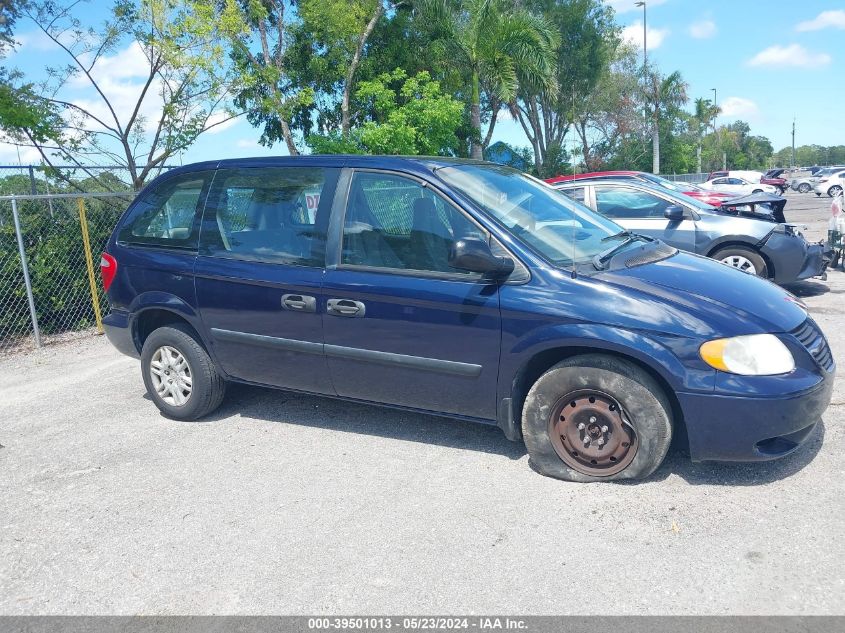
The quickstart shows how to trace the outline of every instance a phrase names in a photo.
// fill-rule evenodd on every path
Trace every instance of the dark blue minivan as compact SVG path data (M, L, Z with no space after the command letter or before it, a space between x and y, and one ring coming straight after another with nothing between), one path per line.
M766 460L790 454L810 435L831 398L835 365L825 337L797 298L775 285L703 257L681 253L659 241L631 233L535 179L503 166L459 159L344 156L309 156L205 162L172 170L145 187L120 220L101 260L111 311L105 320L107 337L122 352L140 358L145 386L160 411L175 419L199 419L220 405L228 381L282 388L495 424L513 441L524 439L533 467L545 475L575 481L644 478L660 465L674 435L687 441L692 460Z

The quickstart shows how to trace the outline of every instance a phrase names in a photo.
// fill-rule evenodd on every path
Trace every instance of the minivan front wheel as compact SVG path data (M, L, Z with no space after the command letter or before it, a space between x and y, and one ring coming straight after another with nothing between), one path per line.
M160 411L170 418L181 420L195 420L215 410L220 404L225 394L225 381L217 371L212 360L189 328L180 324L174 324L154 330L144 342L141 355L142 376L148 393Z
M647 372L630 362L611 356L590 354L571 358L557 364L540 377L530 390L523 407L523 434L532 466L542 474L564 480L582 482L645 478L654 472L662 462L670 445L672 434L671 406L659 384Z

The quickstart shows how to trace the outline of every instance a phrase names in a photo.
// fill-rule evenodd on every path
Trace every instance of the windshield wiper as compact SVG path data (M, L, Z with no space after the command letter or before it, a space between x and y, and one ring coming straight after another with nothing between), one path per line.
M624 230L620 232L602 239L603 242L615 238L625 238L622 242L596 255L593 259L593 265L598 270L604 270L606 262L618 252L635 241L654 242L653 238L634 233Z

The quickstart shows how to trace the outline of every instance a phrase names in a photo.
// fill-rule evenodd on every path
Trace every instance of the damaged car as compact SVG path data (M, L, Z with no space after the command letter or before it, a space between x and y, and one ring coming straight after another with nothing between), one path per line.
M638 181L604 180L554 183L555 188L582 202L632 232L661 240L677 248L709 257L748 273L769 279L781 285L823 275L826 267L823 244L808 243L796 225L786 223L784 213L785 199L770 194L760 193L728 200L718 209L690 197Z

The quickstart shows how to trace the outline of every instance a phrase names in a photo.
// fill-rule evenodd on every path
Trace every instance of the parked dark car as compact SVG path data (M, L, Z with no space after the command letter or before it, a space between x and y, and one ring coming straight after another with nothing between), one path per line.
M826 267L823 244L809 244L795 226L775 221L784 219L782 203L786 200L769 194L757 194L735 199L718 209L666 189L633 180L597 179L558 183L555 187L631 231L659 239L679 249L706 256L749 273L783 284L821 275ZM759 208L767 202L775 206L774 210Z
M533 467L549 476L578 481L645 478L661 464L674 434L687 438L693 460L767 460L793 453L811 434L831 398L835 365L824 336L795 296L768 282L625 230L541 182L504 166L455 159L343 156L312 156L207 162L176 169L156 179L141 192L118 223L101 261L111 309L104 321L108 338L122 352L140 358L143 380L152 401L167 417L188 420L204 416L220 405L228 381L269 386L495 424L512 440L524 439Z

